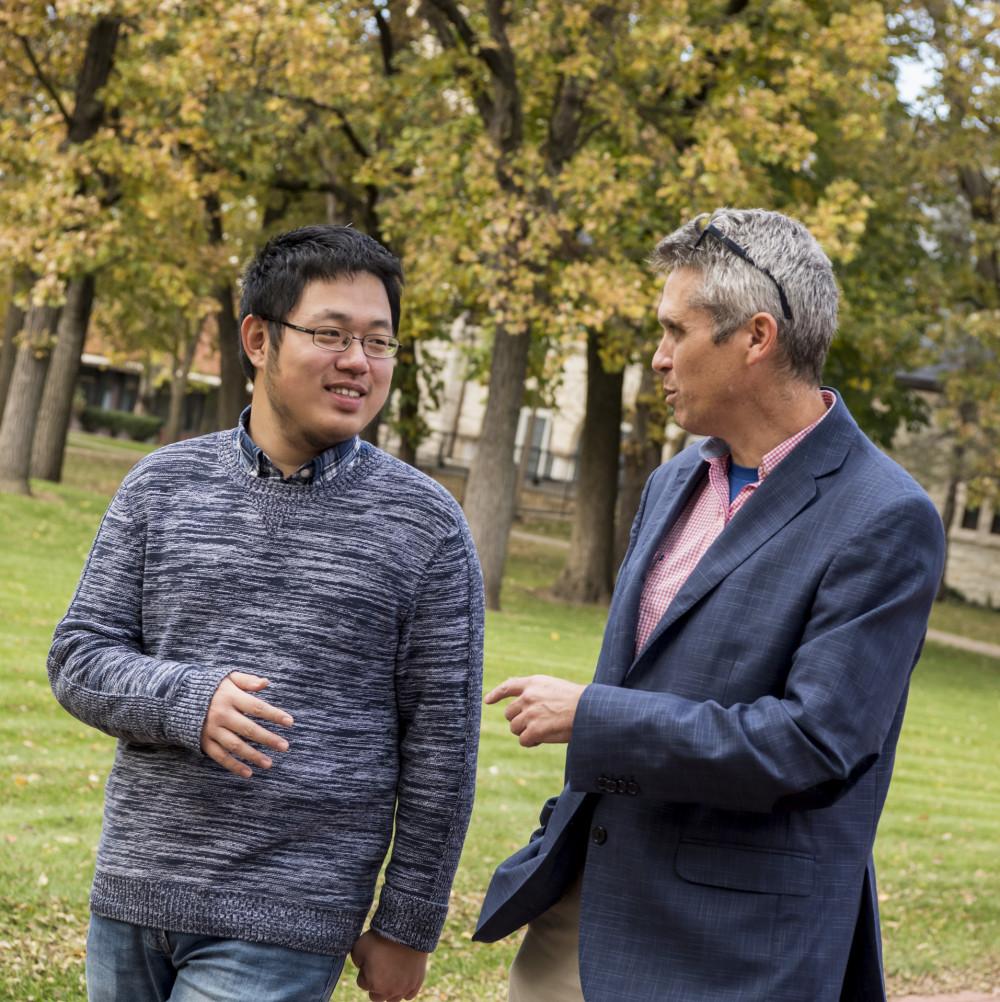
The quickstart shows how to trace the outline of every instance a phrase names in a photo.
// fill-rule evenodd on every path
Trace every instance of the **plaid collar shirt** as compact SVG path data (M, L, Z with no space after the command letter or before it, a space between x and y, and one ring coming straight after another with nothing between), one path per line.
M287 477L281 472L249 435L249 421L251 410L250 405L243 410L232 436L240 467L251 476L266 479L279 479L288 484L305 485L326 485L352 465L360 450L361 442L358 436L337 444L314 457Z
M635 643L636 653L643 648L670 604L711 544L747 502L757 488L826 416L836 401L836 394L824 388L822 394L827 410L819 419L778 445L761 459L756 482L745 485L730 503L728 472L732 455L726 442L718 438L705 439L700 448L701 457L708 463L708 477L694 493L675 522L666 533L655 554L644 584L640 601Z

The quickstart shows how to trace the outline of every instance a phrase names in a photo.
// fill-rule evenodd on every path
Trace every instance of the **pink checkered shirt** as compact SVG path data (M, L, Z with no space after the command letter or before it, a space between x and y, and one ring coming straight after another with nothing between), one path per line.
M695 492L658 547L644 585L640 601L635 648L638 653L643 648L668 607L711 544L764 480L824 418L825 414L812 424L781 443L762 458L756 482L744 486L730 504L728 474L730 459L730 449L722 439L708 438L701 446L701 455L709 464L708 476L701 488ZM836 400L835 394L823 389L823 398L829 412Z

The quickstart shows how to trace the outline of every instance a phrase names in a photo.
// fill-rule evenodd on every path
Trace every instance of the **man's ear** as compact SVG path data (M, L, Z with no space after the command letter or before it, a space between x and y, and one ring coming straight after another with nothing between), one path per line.
M749 330L747 359L749 365L755 365L767 360L776 358L779 352L778 337L778 326L774 316L767 312L759 312L750 318L747 326Z
M242 321L240 334L244 352L256 369L263 369L270 346L270 340L267 328L267 322L252 314L248 314Z

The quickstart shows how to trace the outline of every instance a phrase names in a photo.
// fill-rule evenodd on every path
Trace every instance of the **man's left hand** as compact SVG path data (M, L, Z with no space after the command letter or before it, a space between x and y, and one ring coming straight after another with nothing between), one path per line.
M400 1002L414 999L422 986L426 971L428 954L387 939L369 928L353 945L350 955L358 969L357 984L362 990L367 991L371 1002Z
M543 743L569 743L578 703L586 686L545 675L509 678L484 696L486 704L493 704L505 699L515 697L504 712L512 733L519 737L520 744L525 747L533 747Z

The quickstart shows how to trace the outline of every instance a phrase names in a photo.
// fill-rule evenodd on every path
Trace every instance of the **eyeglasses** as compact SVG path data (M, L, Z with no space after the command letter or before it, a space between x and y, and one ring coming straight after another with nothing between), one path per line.
M791 321L793 317L786 294L781 284L769 270L757 264L745 249L723 233L711 223L702 226L699 237L695 244L695 250L699 247L706 236L712 236L735 254L768 277L775 286L779 295L784 319Z
M342 352L347 350L355 340L361 342L363 352L368 357L382 359L394 357L398 350L400 343L396 338L381 334L372 334L360 337L347 330L335 327L323 327L311 329L285 321L278 320L261 314L256 314L260 319L287 327L296 331L311 335L313 344L319 348L335 352Z

